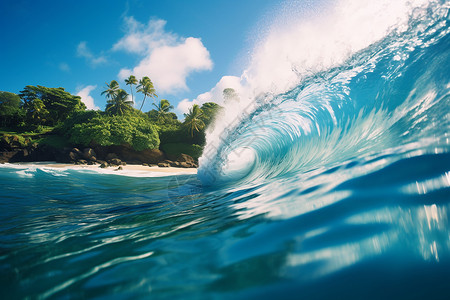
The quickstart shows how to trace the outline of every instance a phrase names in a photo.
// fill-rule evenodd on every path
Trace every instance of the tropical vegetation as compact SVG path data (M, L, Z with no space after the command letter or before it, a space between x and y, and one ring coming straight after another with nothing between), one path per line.
M78 146L87 146L98 145L102 146L121 145L126 145L138 151L158 148L169 154L187 153L197 159L201 154L205 141L205 130L211 124L221 108L218 104L211 102L206 103L201 106L193 105L185 116L184 122L179 120L176 114L172 111L174 107L167 99L156 100L157 96L155 87L149 77L143 77L138 81L135 76L131 75L124 81L129 87L130 94L120 87L119 81L113 80L107 83L102 93L108 100L104 111L87 110L80 97L69 93L62 88L51 88L40 86L27 86L18 94L7 92L0 92L0 134L16 134L23 140L32 140L34 134L38 138L54 145L65 146L69 145ZM133 92L133 86L136 86L136 92L143 95L139 109L134 108L136 101ZM152 109L145 113L141 111L147 98L153 99ZM25 139L19 135L27 136ZM43 140L42 133L46 136Z
M194 104L192 108L190 108L188 113L186 114L185 115L185 123L191 136L193 137L194 132L200 132L200 130L204 129L205 125L204 121L202 120L203 114L203 112L201 108L196 104Z
M157 97L155 88L154 87L152 82L149 77L144 77L139 81L139 85L137 87L137 92L144 94L144 98L141 105L139 110L141 111L146 99L146 97L153 97L151 98Z
M99 145L103 146L120 145L128 145L137 151L141 151L147 149L154 149L159 147L160 142L156 127L151 123L149 119L144 116L137 114L111 115L107 114L97 113L96 115L82 122L70 121L74 125L66 130L66 134L71 142L78 145Z
M138 81L134 75L130 75L125 81L126 85L130 85L131 100L133 103L134 104L133 88L132 87L133 85L137 85L138 83Z

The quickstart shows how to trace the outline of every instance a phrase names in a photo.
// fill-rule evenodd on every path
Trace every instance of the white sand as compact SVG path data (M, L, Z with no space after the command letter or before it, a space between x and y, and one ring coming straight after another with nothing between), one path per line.
M7 164L7 165L19 167L33 167L49 169L65 169L84 170L88 170L97 171L101 173L105 173L121 175L125 175L140 174L142 175L147 174L150 176L187 175L193 175L197 174L197 169L195 168L157 167L151 167L140 165L130 165L122 166L122 170L118 170L117 166L105 168L100 168L100 165L83 165L65 164L53 162L35 162L27 163L19 163Z

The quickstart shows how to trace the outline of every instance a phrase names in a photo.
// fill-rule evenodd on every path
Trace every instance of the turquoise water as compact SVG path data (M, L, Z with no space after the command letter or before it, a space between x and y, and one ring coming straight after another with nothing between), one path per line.
M184 175L161 177L140 174L116 175L84 170L56 169L34 166L0 165L0 279L2 299L40 298L209 299L447 299L450 292L450 136L450 66L449 6L447 1L435 1L419 19L410 17L408 30L390 33L375 43L355 53L341 65L304 77L299 84L287 92L254 98L253 110L240 116L237 123L217 139L214 151L210 151L215 137L209 136L207 151L202 159L198 176Z

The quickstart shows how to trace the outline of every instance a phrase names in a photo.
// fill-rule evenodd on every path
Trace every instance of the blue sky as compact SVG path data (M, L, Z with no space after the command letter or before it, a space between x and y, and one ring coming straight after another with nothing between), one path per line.
M147 74L153 81L160 99L168 99L175 107L183 100L188 103L203 93L208 92L226 75L239 76L245 68L248 56L267 20L273 17L273 13L279 6L282 0L191 0L146 1L142 0L114 1L87 1L81 0L69 1L1 0L0 5L0 32L2 44L0 48L0 90L18 93L27 85L41 85L49 87L63 87L72 94L81 94L88 106L103 109L107 101L100 95L106 83L116 79L129 93L129 88L121 79L131 73L139 78ZM150 100L144 107L144 112L151 109ZM139 94L136 99L138 104L142 98ZM177 113L181 116L182 110L180 105Z

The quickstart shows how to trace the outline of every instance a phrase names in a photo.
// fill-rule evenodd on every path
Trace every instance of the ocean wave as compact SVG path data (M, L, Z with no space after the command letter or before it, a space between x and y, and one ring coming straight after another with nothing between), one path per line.
M450 75L446 66L450 64L450 30L447 22L450 6L446 1L420 1L389 5L381 1L379 9L391 8L390 14L399 14L390 27L380 23L384 18L365 21L384 28L373 40L358 41L365 33L357 31L351 41L343 40L345 45L355 43L368 46L356 46L337 63L322 64L312 72L297 72L297 85L289 91L276 95L270 93L226 106L223 119L218 121L207 137L208 142L200 162L199 177L207 185L240 180L253 182L307 171L315 168L340 164L353 158L387 152L408 153L412 143L418 148L426 148L430 151L449 151L448 134L450 127L450 116L448 112L450 89ZM332 39L325 29L317 38L326 40L330 49L334 49L339 32ZM347 10L360 9L359 5L345 5L338 8L340 14L350 14ZM317 31L300 23L297 34L306 34L305 30ZM304 51L304 45L289 51ZM313 57L308 63L316 63L317 59ZM292 61L290 67L296 66L297 62Z

